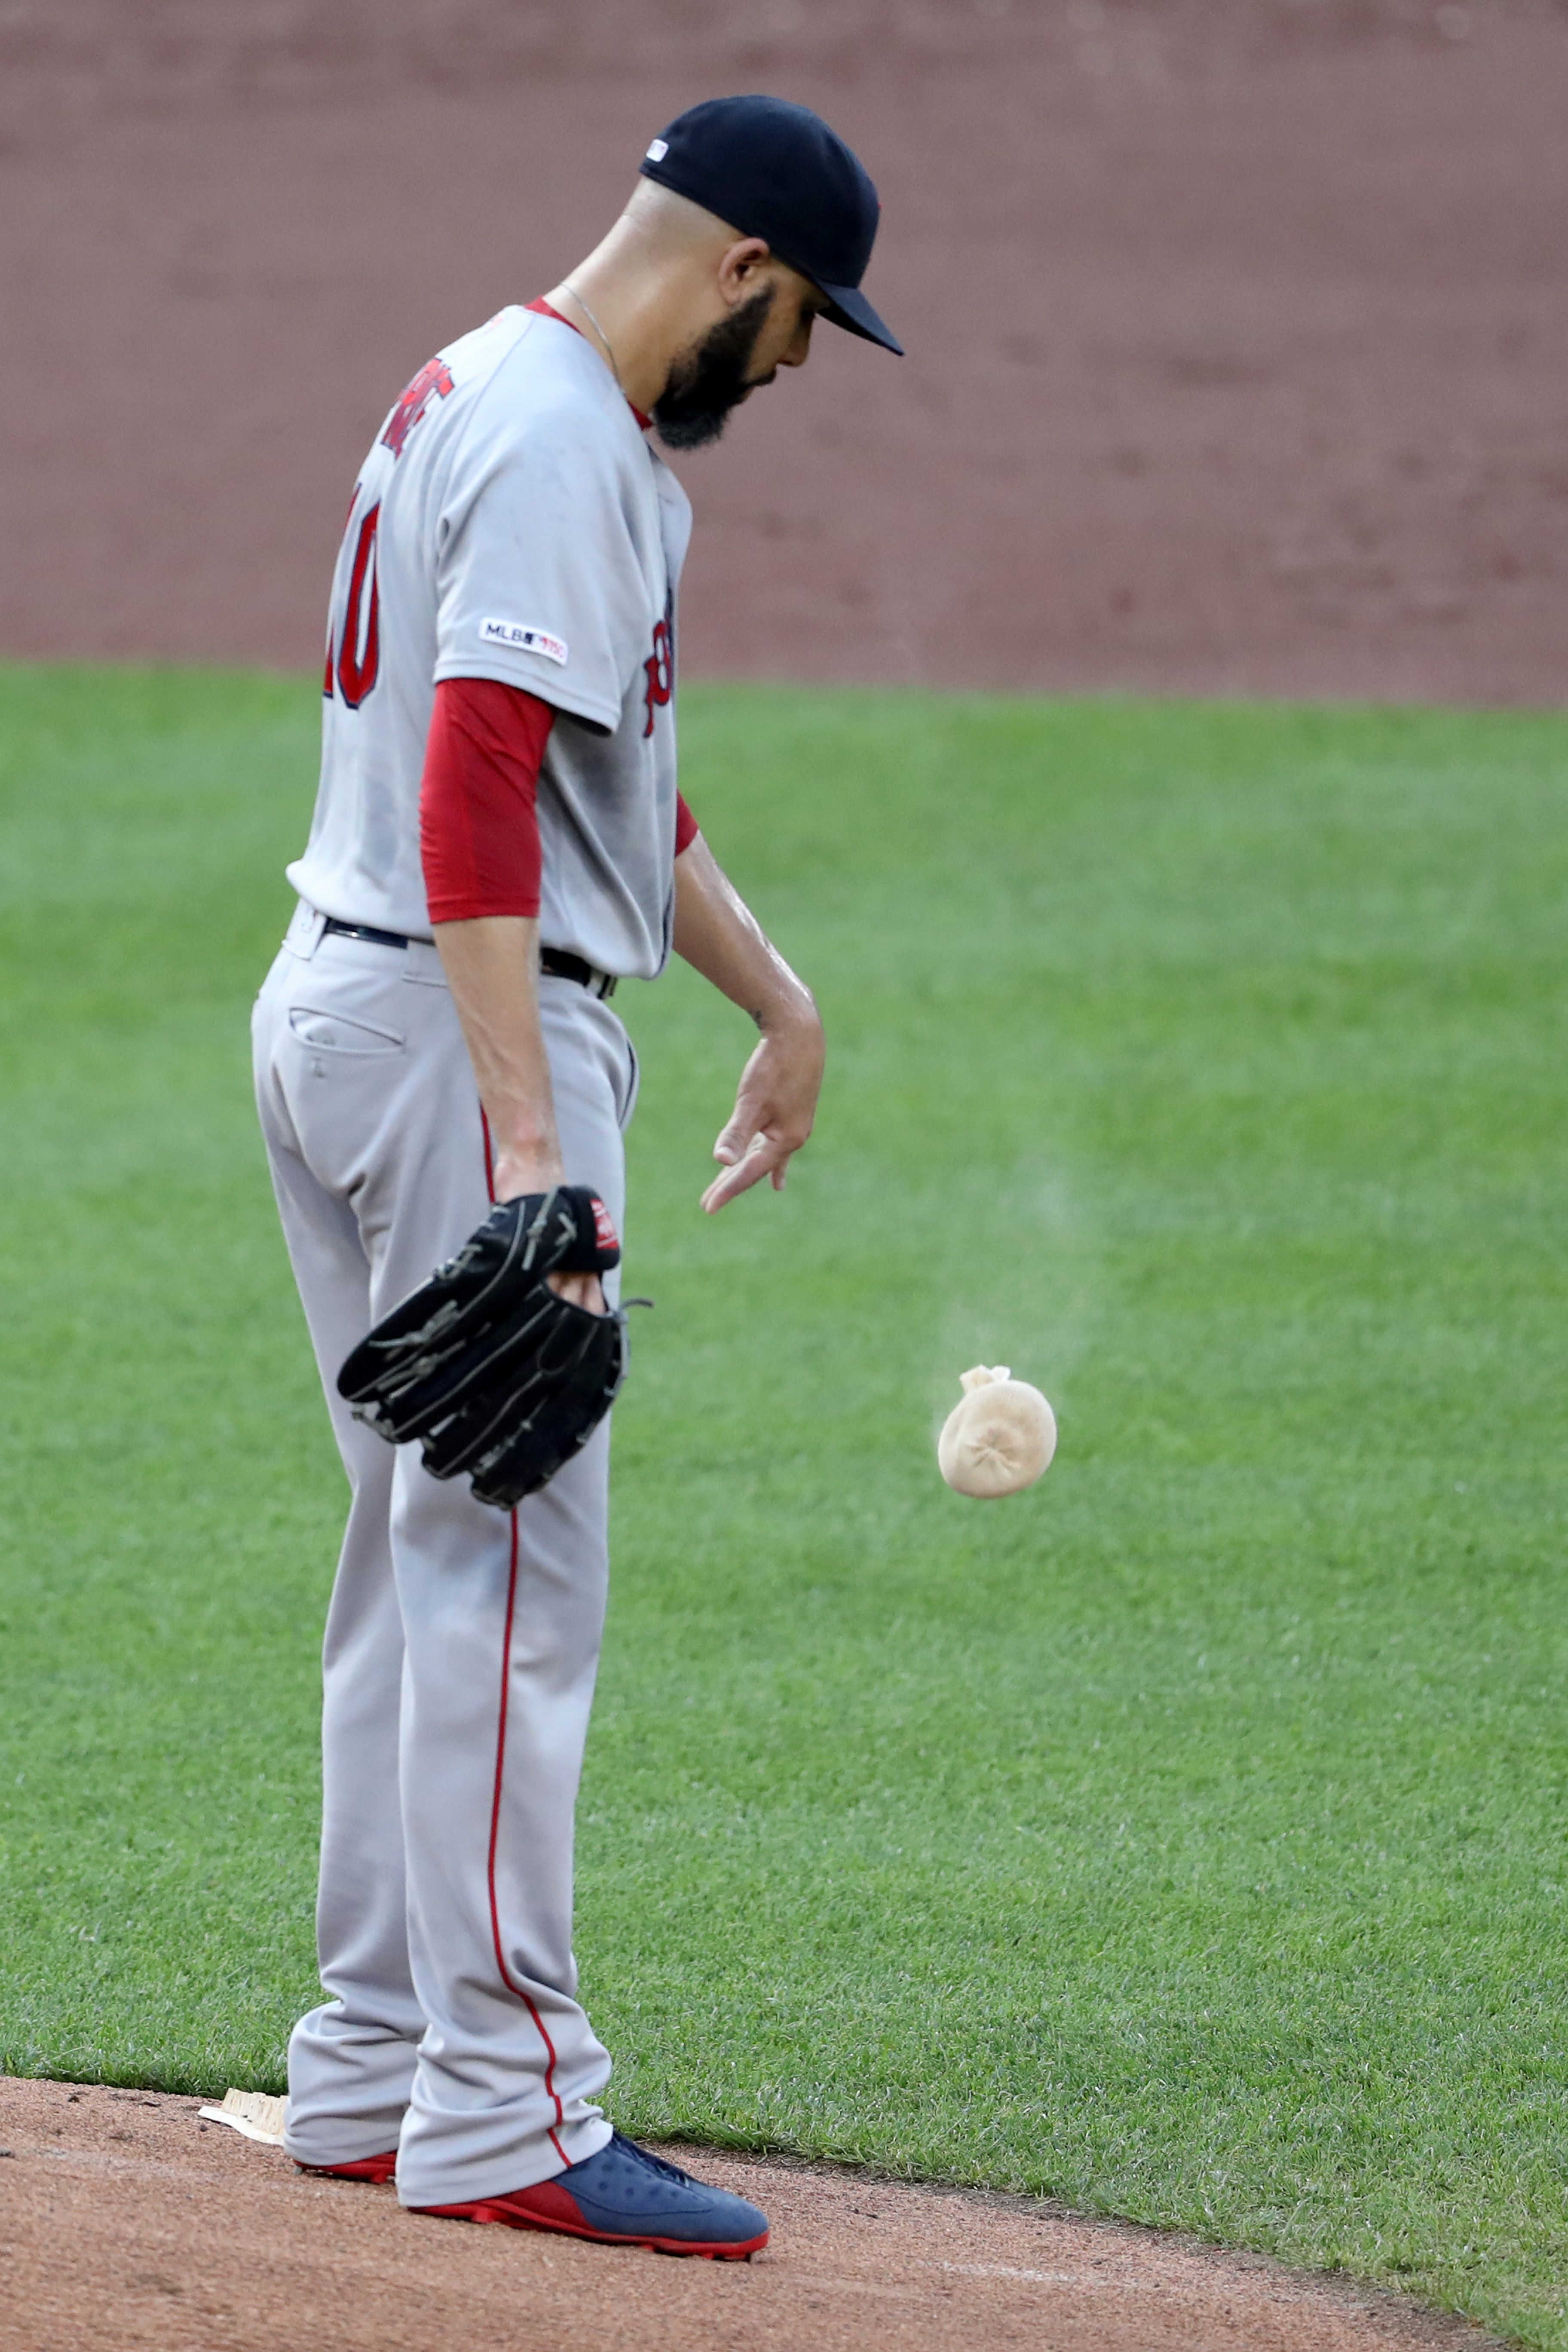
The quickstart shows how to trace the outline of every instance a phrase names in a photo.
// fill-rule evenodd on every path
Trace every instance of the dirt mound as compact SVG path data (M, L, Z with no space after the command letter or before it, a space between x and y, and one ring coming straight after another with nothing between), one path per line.
M750 2265L682 2262L404 2214L393 2190L306 2179L281 2153L198 2121L196 2099L6 2080L0 2089L0 2230L6 2262L0 2352L83 2352L112 2343L118 2352L515 2352L522 2346L587 2343L609 2352L847 2352L873 2342L891 2352L1412 2352L1419 2347L1484 2352L1489 2338L1373 2291L1031 2202L893 2185L839 2171L674 2149L680 2161L764 2204L774 2228L768 2252Z
M618 205L650 131L701 94L763 86L821 106L867 155L886 198L873 293L910 348L902 362L827 332L806 376L770 391L716 454L683 463L700 513L683 623L688 674L1560 701L1568 555L1568 321L1555 285L1568 194L1568 12L1547 0L19 0L0 20L0 269L11 356L10 461L0 478L0 647L314 664L334 542L355 467L391 398L437 343L557 278Z

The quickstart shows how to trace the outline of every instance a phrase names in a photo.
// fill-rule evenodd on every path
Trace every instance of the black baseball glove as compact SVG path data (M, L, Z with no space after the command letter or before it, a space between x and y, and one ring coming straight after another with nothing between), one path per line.
M585 1187L563 1186L499 1203L462 1248L379 1323L351 1353L338 1375L338 1390L358 1417L394 1444L418 1437L426 1469L441 1480L467 1472L478 1499L506 1510L541 1487L584 1446L611 1405L626 1369L624 1316L594 1314L557 1296L545 1278L554 1272L604 1273L619 1264L620 1247L605 1205Z

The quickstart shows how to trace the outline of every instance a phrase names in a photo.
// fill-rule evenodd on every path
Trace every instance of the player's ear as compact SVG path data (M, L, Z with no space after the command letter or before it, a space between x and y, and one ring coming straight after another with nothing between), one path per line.
M732 243L721 257L717 276L720 292L729 308L735 309L756 293L768 279L773 256L765 240L749 236Z

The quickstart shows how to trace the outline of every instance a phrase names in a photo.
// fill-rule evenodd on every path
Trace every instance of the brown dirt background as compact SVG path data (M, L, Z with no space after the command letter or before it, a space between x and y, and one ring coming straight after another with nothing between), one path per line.
M7 462L0 471L0 646L14 652L315 664L331 559L354 470L391 398L437 342L557 279L618 208L648 135L699 95L763 86L820 106L868 158L886 201L872 289L910 348L902 362L826 331L810 371L757 403L719 453L682 462L700 511L684 618L687 675L1559 703L1568 634L1568 336L1560 269L1568 226L1568 12L1562 0L0 0L0 297L5 326Z
M771 2247L751 2265L679 2261L403 2214L392 2190L305 2179L281 2154L197 2120L198 2100L53 2084L0 2083L0 2352L516 2352L570 2344L623 2352L1487 2352L1480 2332L1346 2281L1301 2276L1258 2256L1225 2254L1177 2237L1074 2217L1045 2203L892 2184L853 2173L675 2148L676 2158L763 2203L774 2225Z

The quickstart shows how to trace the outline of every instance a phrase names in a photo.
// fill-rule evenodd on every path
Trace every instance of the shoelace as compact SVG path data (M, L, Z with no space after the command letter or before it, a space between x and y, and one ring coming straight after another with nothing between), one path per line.
M697 2186L690 2176L679 2167L658 2157L639 2144L629 2140L616 2130L613 2130L611 2145L627 2153L641 2164L682 2185Z

